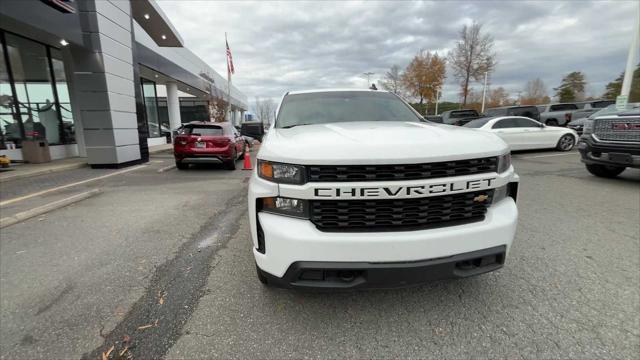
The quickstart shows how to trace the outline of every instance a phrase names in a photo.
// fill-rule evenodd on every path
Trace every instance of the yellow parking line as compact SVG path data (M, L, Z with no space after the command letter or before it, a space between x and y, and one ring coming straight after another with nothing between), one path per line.
M0 207L4 206L28 199L38 196L64 189L83 184L121 174L137 170L146 167L146 165L139 165L134 167L133 167L112 173L93 178L88 179L73 183L64 185L34 193L0 202Z

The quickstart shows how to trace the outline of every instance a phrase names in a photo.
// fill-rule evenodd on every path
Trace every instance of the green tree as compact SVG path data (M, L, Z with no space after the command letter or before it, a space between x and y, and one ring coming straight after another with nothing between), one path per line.
M578 71L574 71L563 77L560 86L554 89L556 92L555 96L562 102L567 101L579 101L584 99L584 95L586 84L586 80L585 76L582 72ZM562 100L562 98L571 98L571 100Z
M571 102L576 101L576 96L573 90L569 87L565 87L558 89L556 95L558 98L559 102Z
M605 92L602 96L603 99L615 99L621 92L624 74L624 73L625 72L621 73L619 77L614 80L606 85Z
M613 81L607 84L606 87L605 92L602 96L602 98L607 99L616 99L616 97L620 95L622 89L622 85L624 76L624 71L620 76ZM640 65L637 66L632 79L631 90L629 96L629 102L640 102Z

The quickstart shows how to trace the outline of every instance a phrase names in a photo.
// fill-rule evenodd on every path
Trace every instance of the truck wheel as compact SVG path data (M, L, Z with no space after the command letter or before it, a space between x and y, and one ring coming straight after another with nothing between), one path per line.
M226 163L226 168L229 170L236 170L236 164L237 152L234 150L230 160Z
M264 285L268 285L268 280L267 278L256 264L256 269L258 280Z
M599 177L612 178L616 177L618 175L623 172L627 168L619 166L612 166L597 164L586 164L587 170L592 174Z
M569 134L564 134L559 140L557 144L556 149L562 151L567 151L571 150L574 146L575 144L575 140L574 136Z
M177 169L182 170L187 170L189 168L189 164L184 163L180 161L176 161L175 164Z
M554 119L549 119L551 120L547 120L545 124L549 126L558 126L558 121Z

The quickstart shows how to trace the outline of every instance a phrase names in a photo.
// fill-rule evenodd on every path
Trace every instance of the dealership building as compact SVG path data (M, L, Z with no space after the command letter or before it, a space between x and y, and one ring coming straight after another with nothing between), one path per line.
M171 130L186 122L198 120L209 120L209 99L215 97L230 98L228 119L238 125L248 107L246 96L233 86L228 90L226 79L184 46L183 40L154 0L1 0L0 6L0 155L7 155L13 160L24 160L23 151L30 143L47 144L51 159L83 156L92 167L118 167L148 161L149 147L168 143ZM220 44L220 53L225 51L224 44Z

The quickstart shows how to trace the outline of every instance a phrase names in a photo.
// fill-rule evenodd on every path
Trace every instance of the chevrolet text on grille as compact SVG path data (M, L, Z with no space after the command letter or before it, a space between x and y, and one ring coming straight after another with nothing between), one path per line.
M359 198L396 197L400 195L413 196L421 196L433 194L441 194L462 192L490 188L496 177L491 178L463 181L441 183L425 185L377 187L349 187L327 188L314 188L314 196L320 198L326 197L331 198L342 198L340 197Z

